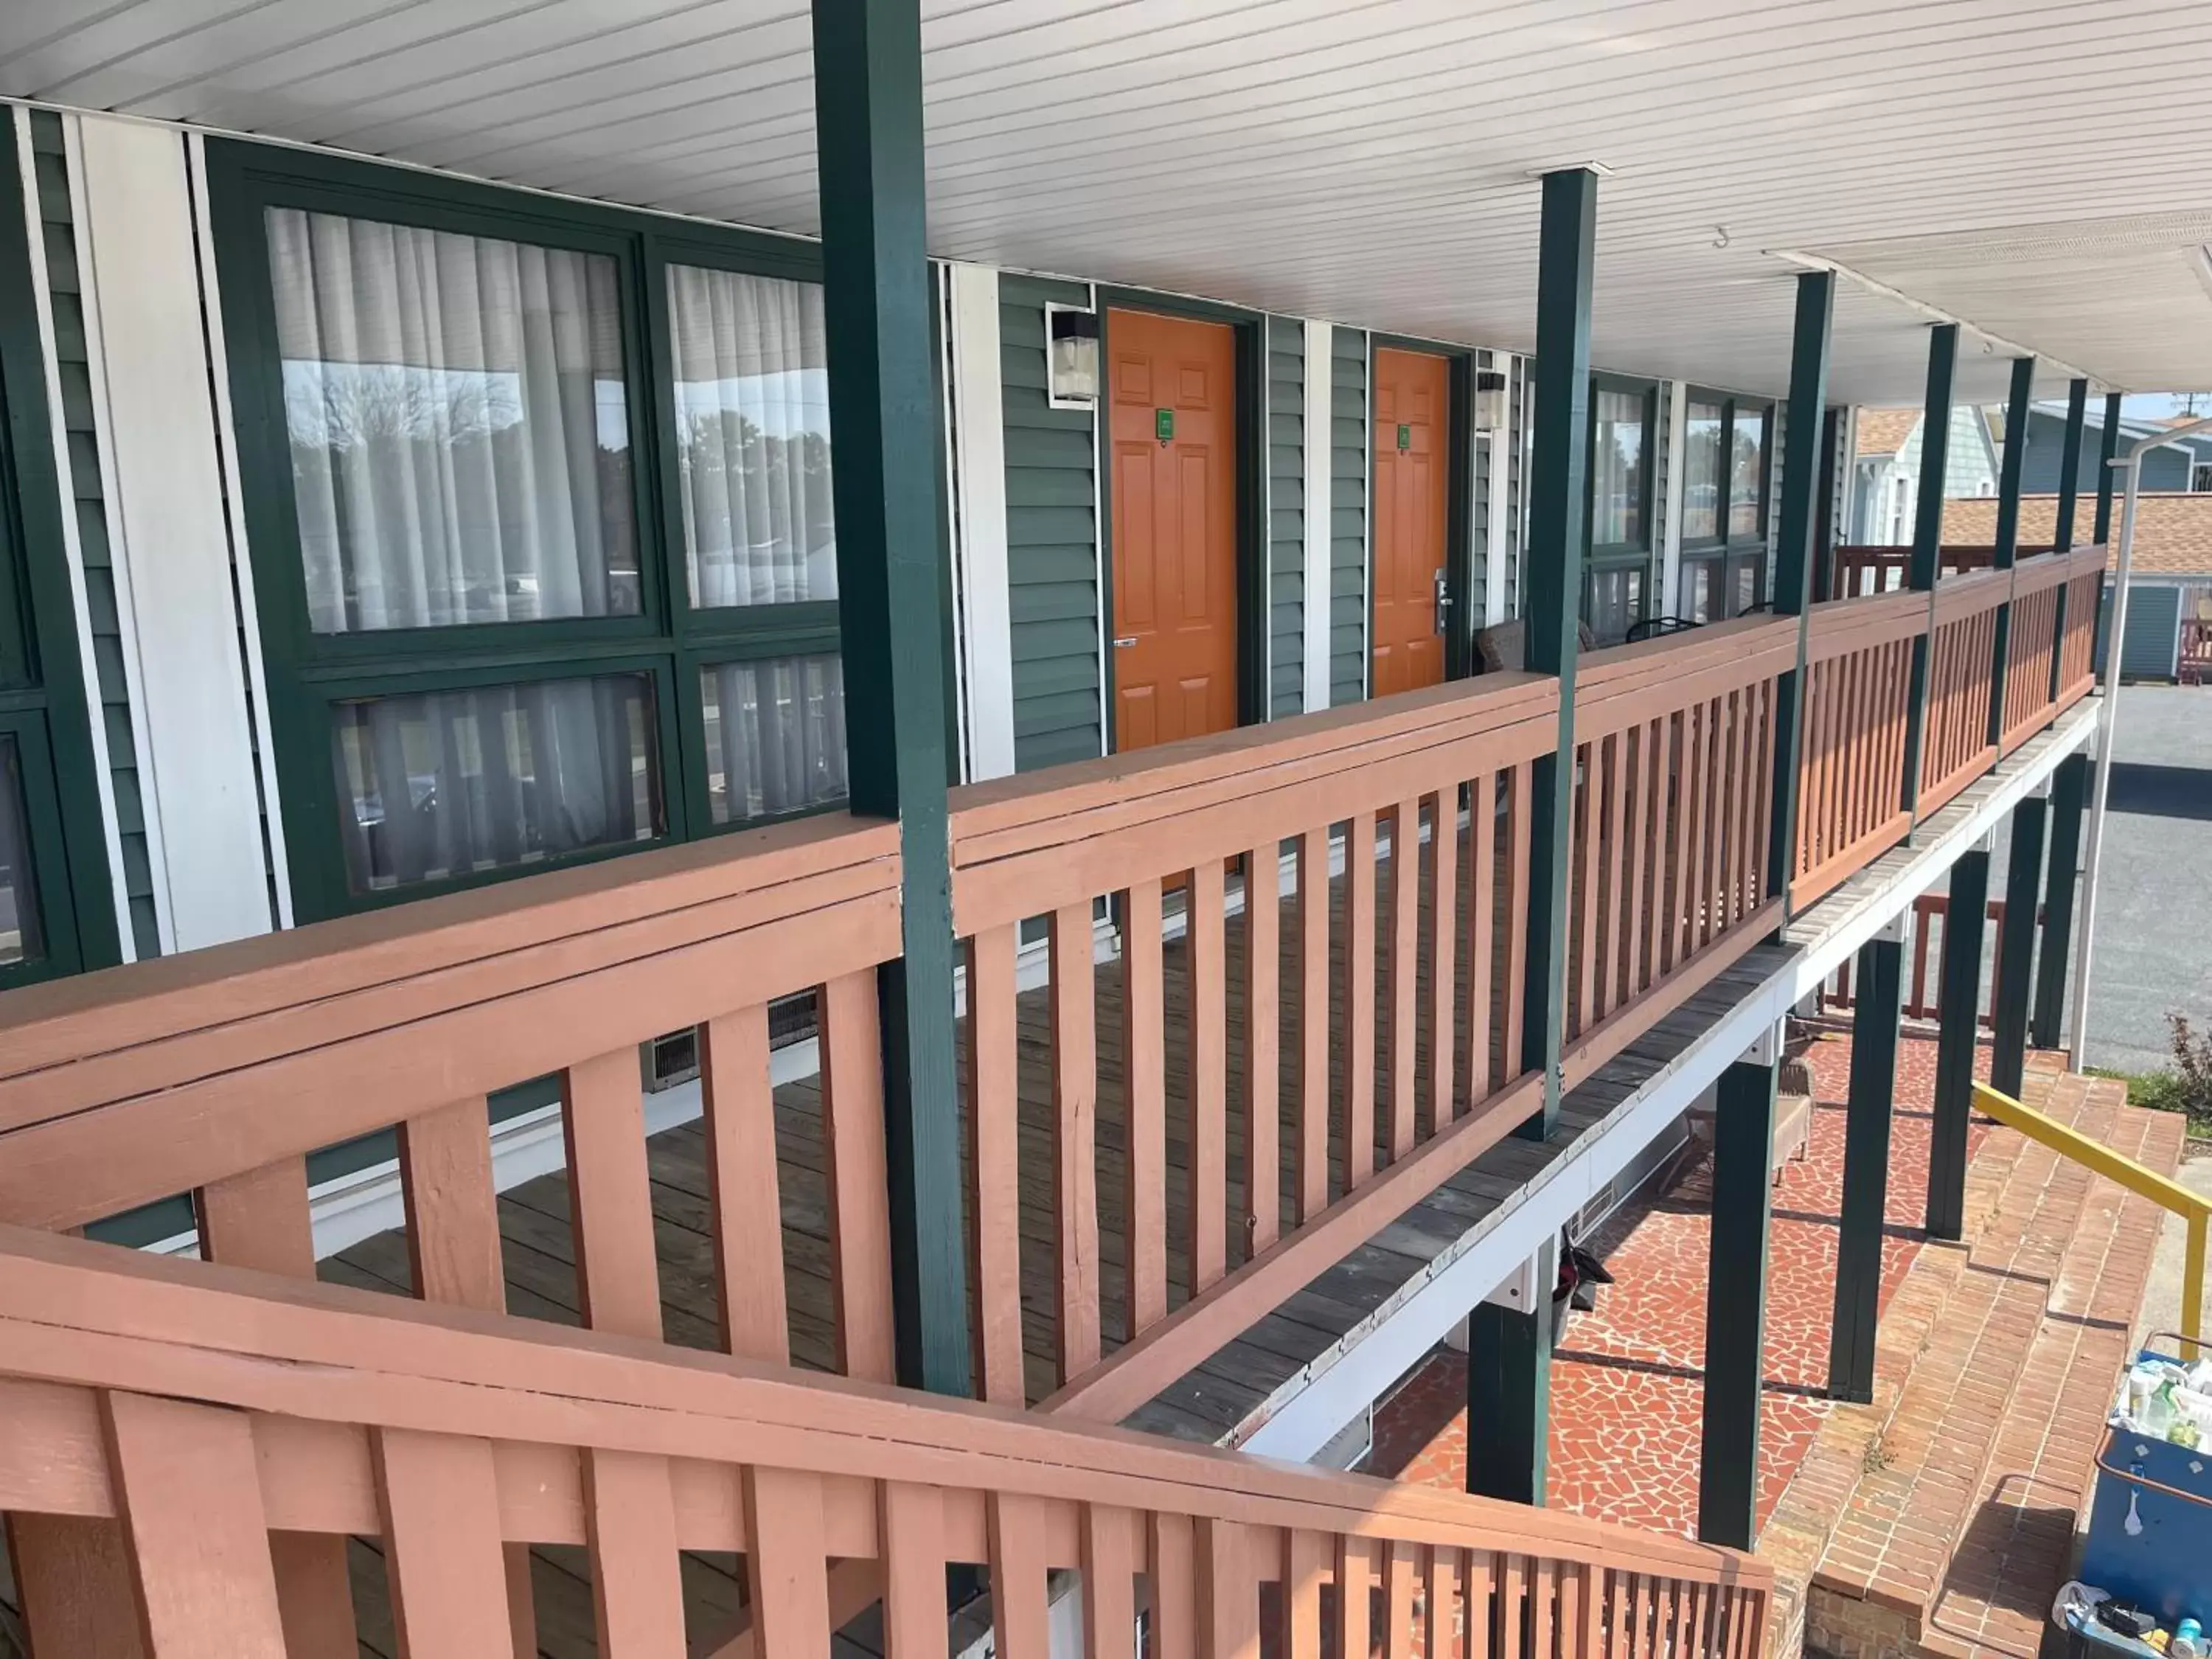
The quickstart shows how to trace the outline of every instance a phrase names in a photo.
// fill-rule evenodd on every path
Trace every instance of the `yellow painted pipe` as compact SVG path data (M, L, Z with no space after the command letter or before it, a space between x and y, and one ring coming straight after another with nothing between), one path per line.
M1974 1088L1975 1106L1986 1115L2185 1218L2186 1224L2181 1323L2182 1334L2194 1350L2201 1352L2207 1345L2202 1341L2208 1223L2212 1218L2212 1200L2002 1092L1978 1082Z

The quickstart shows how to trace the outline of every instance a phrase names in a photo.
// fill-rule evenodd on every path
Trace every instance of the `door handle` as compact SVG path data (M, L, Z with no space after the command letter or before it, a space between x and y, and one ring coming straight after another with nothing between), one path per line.
M1434 611L1435 632L1441 635L1448 632L1449 612L1452 601L1444 569L1439 568L1434 575Z
M1139 635L1115 636L1111 642L1116 649L1132 647L1139 644Z

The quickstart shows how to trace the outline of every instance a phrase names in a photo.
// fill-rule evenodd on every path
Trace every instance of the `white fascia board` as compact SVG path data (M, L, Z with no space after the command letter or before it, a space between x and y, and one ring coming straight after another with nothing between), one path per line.
M1460 1254L1413 1290L1373 1330L1336 1358L1237 1444L1242 1450L1295 1461L1310 1461L1331 1438L1389 1389L1479 1303L1489 1296L1680 1116L1727 1069L1770 1036L1778 1023L1869 939L1882 932L1946 871L2095 732L2096 707L2087 702L2070 711L2015 775L2003 778L1965 820L1928 844L1897 878L1796 956L1646 1082L1604 1122L1481 1223Z
M988 266L947 264L951 370L947 391L953 430L951 460L958 531L956 545L969 781L1009 775L1015 769L999 271Z
M1326 321L1308 320L1304 325L1303 438L1304 580L1302 585L1304 707L1309 713L1328 708L1329 702L1331 468L1333 325Z

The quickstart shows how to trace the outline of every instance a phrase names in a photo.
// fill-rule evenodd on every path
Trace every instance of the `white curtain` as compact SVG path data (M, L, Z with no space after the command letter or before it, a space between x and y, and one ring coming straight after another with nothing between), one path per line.
M342 793L340 818L349 881L355 891L369 891L532 863L582 849L650 839L660 829L653 759L651 693L646 676L628 674L380 697L340 704L334 711L334 761Z
M324 633L635 613L641 606L616 260L601 255L281 208L266 218L300 534L312 626Z
M836 599L836 534L832 506L826 343L821 289L815 283L672 264L666 277L683 521L691 603L701 608Z
M716 823L772 816L843 798L848 793L842 665L838 656L825 653L723 665L708 669L702 677L711 813Z

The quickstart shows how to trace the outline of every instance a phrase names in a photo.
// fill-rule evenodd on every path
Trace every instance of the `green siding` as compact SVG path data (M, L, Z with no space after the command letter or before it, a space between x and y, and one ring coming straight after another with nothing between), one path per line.
M1095 439L1091 412L1049 407L1043 307L1047 303L1089 304L1086 286L1006 274L1000 280L1000 327L1013 714L1016 769L1024 771L1097 756L1104 750L1099 691L1100 613Z
M1369 490L1368 399L1368 337L1361 331L1340 328L1333 331L1331 471L1330 703L1334 706L1361 701L1365 696L1367 644L1367 514Z
M55 355L82 559L94 665L102 710L135 954L143 960L161 954L143 809L135 750L112 553L108 541L93 409L90 373L62 126L58 115L43 111L32 114L32 135L50 300L54 319Z
M1276 317L1267 319L1267 453L1269 685L1269 718L1280 718L1304 711L1304 498L1305 346L1304 323L1295 319Z

